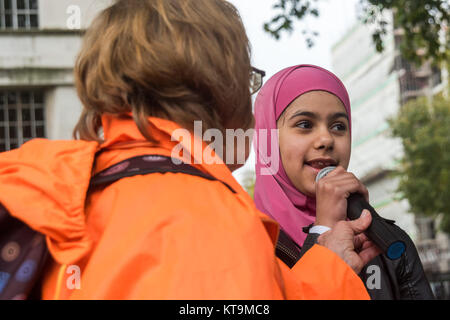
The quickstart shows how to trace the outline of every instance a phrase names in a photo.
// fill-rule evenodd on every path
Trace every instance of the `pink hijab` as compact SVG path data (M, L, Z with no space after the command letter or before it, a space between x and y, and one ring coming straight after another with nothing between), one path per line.
M322 68L312 65L299 65L284 69L273 76L262 88L256 99L255 104L256 133L254 143L256 158L256 179L254 197L257 208L270 216L279 223L281 228L301 247L307 235L303 232L302 228L309 225L315 221L316 205L315 198L311 198L303 194L295 188L287 176L282 164L278 143L278 136L271 135L272 129L277 129L277 120L286 108L299 96L310 91L326 91L338 97L344 105L351 124L351 117L349 96L342 82L332 73ZM278 169L275 173L272 168L275 160L279 162ZM267 140L267 147L261 147L262 142L264 146ZM273 150L269 156L267 150Z

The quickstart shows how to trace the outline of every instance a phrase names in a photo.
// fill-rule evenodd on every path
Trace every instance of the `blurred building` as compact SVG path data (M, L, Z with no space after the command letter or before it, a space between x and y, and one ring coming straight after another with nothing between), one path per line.
M401 30L391 29L385 39L385 49L383 53L377 53L372 40L373 26L358 23L342 38L332 48L333 70L342 80L348 89L352 106L352 155L349 170L355 173L368 187L372 206L384 217L393 220L410 235L418 247L424 266L428 272L448 271L450 259L447 235L435 233L434 219L418 217L409 212L409 205L407 200L397 200L395 192L399 181L388 174L396 167L402 155L402 140L391 138L387 119L397 114L400 106L409 100L419 96L430 96L448 88L448 72L428 65L417 68L400 57L399 44L402 34Z
M74 89L73 69L77 53L80 48L83 31L90 23L95 15L108 4L108 0L0 0L0 151L10 150L35 137L46 137L52 139L69 139L81 110L81 104Z

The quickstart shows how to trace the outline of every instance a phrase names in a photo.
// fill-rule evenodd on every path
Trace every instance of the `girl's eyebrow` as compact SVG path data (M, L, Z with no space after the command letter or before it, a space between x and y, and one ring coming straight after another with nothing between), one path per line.
M306 116L312 118L318 118L317 114L312 112L302 111L297 111L288 119L291 120L296 117L302 116Z
M290 120L291 120L296 117L303 116L304 116L316 119L320 117L315 113L313 112L303 111L298 111L292 115L289 119ZM347 114L342 112L339 112L327 117L330 122L338 118L343 117L347 119L348 122L349 120L349 118Z
M347 114L342 112L338 112L331 116L329 118L330 121L334 120L338 118L343 117L349 122L350 122L349 118Z

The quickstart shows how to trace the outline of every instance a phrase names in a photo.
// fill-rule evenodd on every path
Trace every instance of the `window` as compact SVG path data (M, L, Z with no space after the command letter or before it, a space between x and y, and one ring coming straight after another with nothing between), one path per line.
M11 150L17 148L25 142L38 137L45 137L45 128L43 91L0 91L0 152Z
M38 0L0 0L0 29L27 29L38 28L39 23L38 20Z

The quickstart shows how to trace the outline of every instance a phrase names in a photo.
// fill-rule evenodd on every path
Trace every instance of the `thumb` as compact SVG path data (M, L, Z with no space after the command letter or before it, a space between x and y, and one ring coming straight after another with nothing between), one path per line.
M349 224L351 228L355 234L359 234L361 233L369 227L372 221L372 218L369 210L365 209L364 209L361 214L360 218L357 219L349 222L351 223Z

